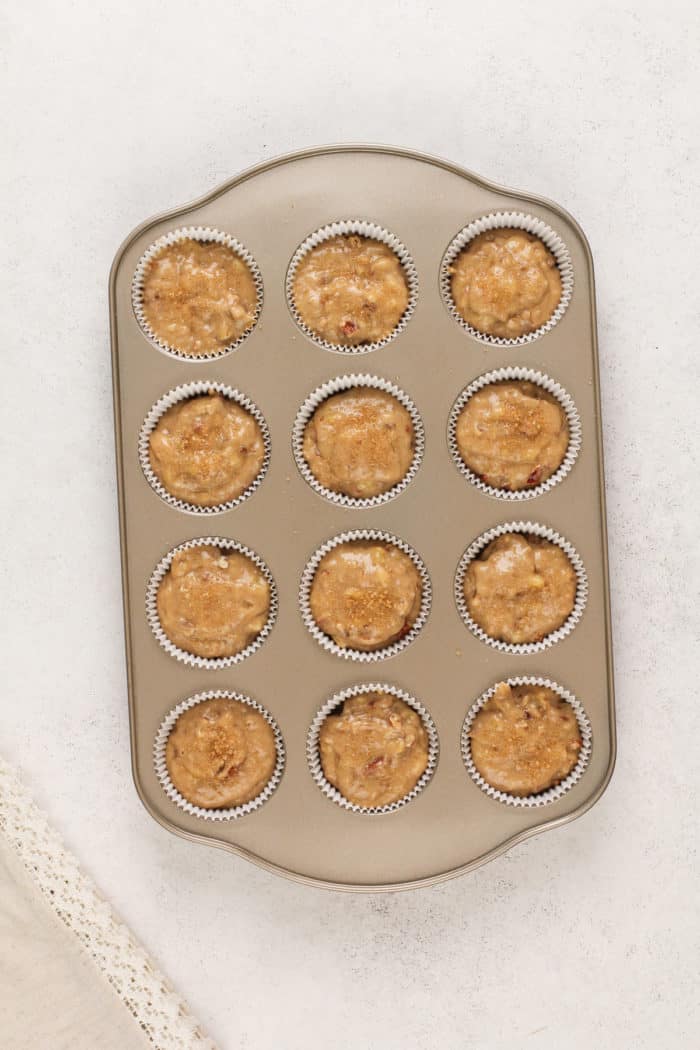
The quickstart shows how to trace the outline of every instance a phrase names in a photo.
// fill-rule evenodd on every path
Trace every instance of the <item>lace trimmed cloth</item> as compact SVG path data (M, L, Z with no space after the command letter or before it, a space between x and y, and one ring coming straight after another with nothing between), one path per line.
M0 1045L7 1050L181 1050L216 1050L215 1044L206 1037L182 1000L172 989L128 929L115 915L28 794L9 765L0 757Z

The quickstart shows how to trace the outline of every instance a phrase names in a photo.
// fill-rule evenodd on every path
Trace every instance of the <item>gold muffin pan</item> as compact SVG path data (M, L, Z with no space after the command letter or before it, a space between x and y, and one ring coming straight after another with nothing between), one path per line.
M445 161L390 147L340 146L304 151L252 168L200 200L148 221L133 231L117 254L109 281L132 765L138 794L156 820L179 835L231 850L266 868L315 885L369 891L427 885L470 870L532 834L578 817L600 797L612 774L616 750L594 288L590 249L577 223L555 204L529 195L510 192ZM572 629L547 649L517 654L486 644L466 627L455 602L454 583L461 557L480 536L513 519L513 503L482 491L455 468L447 433L450 410L463 391L487 372L510 367L534 370L560 386L573 401L580 426L578 453L559 482L527 500L527 522L560 535L585 566L585 606ZM294 422L313 391L332 388L340 377L369 374L406 392L422 421L424 442L420 464L407 485L390 500L363 508L332 501L309 485L294 461ZM446 252L461 232L487 217L511 213L532 218L559 237L571 269L567 307L539 337L516 345L490 345L455 322L440 286ZM334 537L359 530L388 534L418 553L431 594L430 609L411 643L371 663L343 658L319 643L303 620L299 597L305 566ZM163 351L138 323L131 297L138 264L155 243L184 228L211 230L244 246L256 265L261 308L254 328L229 351L211 358L187 358ZM347 218L389 232L405 249L413 277L411 312L396 335L368 353L336 353L305 335L289 308L287 286L290 263L310 237ZM162 398L190 383L221 384L257 406L270 436L268 470L245 499L206 518L163 498L142 468L142 427ZM529 675L556 683L579 701L590 726L590 755L580 777L542 805L516 806L491 797L470 777L461 748L461 731L469 710L496 682ZM415 796L390 812L370 815L341 806L320 787L306 742L315 720L333 697L378 681L414 699L425 709L437 736L431 775ZM225 819L208 819L183 807L164 790L162 763L154 762L154 748L171 712L211 691L231 692L262 706L278 729L284 769L264 803ZM258 554L274 584L275 600L266 636L243 659L212 665L169 652L153 619L153 579L175 547L211 537Z

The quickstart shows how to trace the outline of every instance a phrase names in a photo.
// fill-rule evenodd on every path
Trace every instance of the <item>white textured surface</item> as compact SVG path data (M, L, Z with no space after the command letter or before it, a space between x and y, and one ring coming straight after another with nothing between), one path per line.
M236 4L229 1L35 3L5 7L3 70L14 100L4 123L5 162L0 172L8 238L2 260L3 664L0 747L17 764L86 867L224 1048L435 1050L683 1048L696 1044L698 1022L697 787L698 513L697 413L698 381L697 247L699 138L697 124L699 17L695 2L429 3L422 0L358 0L341 8L320 0ZM370 898L324 893L286 883L220 851L193 846L168 834L147 816L130 784L119 580L106 291L109 263L123 236L145 216L198 196L243 167L291 148L333 140L389 141L444 155L493 179L553 198L574 212L591 240L597 267L620 739L618 770L602 802L577 823L529 842L474 874L430 891Z

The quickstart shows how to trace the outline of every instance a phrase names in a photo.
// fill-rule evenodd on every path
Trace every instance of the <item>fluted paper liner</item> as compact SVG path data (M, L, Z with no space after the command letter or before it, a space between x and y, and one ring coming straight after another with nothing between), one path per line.
M390 533L378 530L362 529L348 531L335 536L317 549L305 567L300 584L299 605L303 621L307 629L320 645L328 651L342 658L367 663L387 659L401 652L414 641L427 621L432 601L432 591L430 578L422 559L409 544ZM312 614L310 603L310 593L314 576L321 560L330 551L341 544L355 541L368 541L391 544L409 556L419 573L421 581L421 602L416 620L406 635L381 649L368 651L341 647L319 628Z
M183 701L171 710L162 722L154 741L153 756L156 775L168 798L176 805L190 815L211 821L227 821L245 816L260 808L273 795L281 780L285 765L285 750L282 735L276 722L269 712L259 703L246 695L226 690L214 690L196 694ZM263 789L254 799L235 807L219 809L205 809L190 802L179 793L171 781L166 761L166 747L169 736L180 716L188 710L202 702L219 698L232 699L249 706L261 714L272 728L275 740L276 762L272 775Z
M572 297L574 280L574 273L570 253L563 240L549 225L539 218L523 212L496 212L481 217L466 225L451 241L443 257L440 269L440 289L445 305L456 322L475 339L493 346L508 347L523 346L534 341L552 329L564 315ZM450 267L462 250L477 236L490 230L507 228L519 229L537 236L545 245L554 257L561 277L562 291L560 300L551 317L537 329L513 339L489 335L478 330L468 323L457 310L452 297Z
M153 571L147 588L146 599L146 613L147 621L158 642L169 655L190 666L212 670L229 667L239 663L261 648L273 627L277 615L278 601L276 585L269 568L259 555L244 545L233 540L220 537L201 537L183 543L173 548L161 560ZM160 623L157 607L157 595L159 586L167 573L176 553L201 546L213 546L225 551L240 553L248 557L262 573L269 584L270 598L268 618L259 634L240 652L231 656L212 658L199 656L185 651L174 644L166 635Z
M527 796L515 796L492 787L479 773L473 762L470 737L472 725L477 714L494 694L497 687L501 682L496 683L482 694L469 710L463 724L461 735L461 751L464 763L471 778L487 795L495 800L514 807L527 808L541 807L556 801L568 792L581 778L587 767L592 749L592 728L583 706L575 696L557 683L546 678L531 676L517 676L503 680L510 686L527 685L550 688L573 707L581 736L581 747L576 765L564 780L558 784L540 793Z
M375 815L392 813L402 808L419 795L432 779L439 758L439 740L437 730L431 716L422 703L400 688L384 683L368 683L354 686L337 693L326 701L318 711L308 731L306 750L308 764L313 779L325 796L341 807L356 813ZM321 727L326 718L331 714L346 700L370 692L378 692L392 695L403 701L420 715L428 737L428 762L425 770L411 791L401 798L385 806L364 807L349 801L326 779L322 768L319 745L319 738Z
M271 456L271 440L268 426L262 412L252 400L236 389L220 382L210 382L202 380L181 385L169 391L152 406L143 423L139 434L138 449L140 463L146 479L156 493L167 503L181 511L201 515L220 513L234 508L250 497L261 484L268 470ZM205 396L215 392L236 403L253 417L260 427L264 446L264 455L259 473L245 490L236 498L211 506L199 506L176 497L167 490L153 470L150 461L150 437L162 416L175 405L198 396Z
M537 497L549 491L558 484L569 474L580 452L582 441L582 429L579 415L573 399L561 385L543 373L527 368L510 366L488 372L478 377L463 390L455 402L449 415L447 436L450 453L455 464L462 475L479 490L492 497L510 501L521 501ZM511 490L492 486L485 482L467 466L460 453L456 434L458 421L462 411L473 395L489 385L516 381L526 381L536 384L555 398L565 413L569 432L569 441L565 455L557 470L543 482L525 489Z
M385 346L405 329L414 311L418 294L418 276L412 257L403 243L391 232L375 223L362 220L339 220L321 227L308 236L297 249L290 262L285 283L288 306L297 325L311 341L324 349L345 354L362 354L371 352ZM299 263L307 253L325 241L337 236L355 234L382 242L394 251L402 266L408 287L408 304L396 327L385 337L372 343L349 346L333 343L322 338L306 325L296 307L294 299L294 280Z
M385 504L403 492L416 475L421 463L425 444L425 438L422 420L414 403L398 386L380 377L367 374L346 374L329 381L316 388L305 401L298 412L293 426L292 441L293 454L299 471L304 479L315 492L331 502L343 507L367 509ZM316 479L303 454L305 428L317 409L322 403L335 394L357 388L372 388L391 394L408 412L412 421L414 436L414 455L408 470L402 479L390 489L374 497L354 498L327 488Z
M528 655L544 651L570 634L581 619L587 601L588 587L586 572L581 559L574 547L556 531L547 526L529 521L514 521L502 524L486 531L474 540L461 557L454 580L454 595L460 617L472 633L483 642L500 652L521 655ZM537 642L513 644L494 638L486 633L471 617L464 594L464 579L468 566L485 548L489 543L507 533L518 533L526 536L533 535L547 540L557 545L567 555L577 579L574 607L564 624Z
M263 297L263 285L262 276L253 256L243 244L232 236L213 228L201 226L189 226L174 230L158 238L140 258L133 276L131 288L133 310L140 327L150 342L160 350L179 359L191 362L202 362L214 360L226 355L237 349L256 327L262 309ZM257 302L252 323L240 336L225 346L204 354L189 354L165 342L158 337L146 320L143 308L143 285L150 262L165 248L173 244L188 239L204 242L213 242L227 246L248 265L256 288Z

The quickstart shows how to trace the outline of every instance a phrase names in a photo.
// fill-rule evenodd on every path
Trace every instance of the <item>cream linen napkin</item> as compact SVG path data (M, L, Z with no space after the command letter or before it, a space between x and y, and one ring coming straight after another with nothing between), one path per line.
M175 994L124 925L120 923L28 795L9 766L0 757L0 1047L9 1050L217 1050L203 1034L182 1000Z

